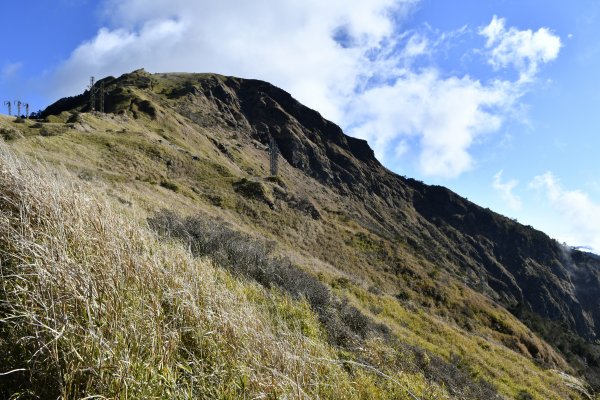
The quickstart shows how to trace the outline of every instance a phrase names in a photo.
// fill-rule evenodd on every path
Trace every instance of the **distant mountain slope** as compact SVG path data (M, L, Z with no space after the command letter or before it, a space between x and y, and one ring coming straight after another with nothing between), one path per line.
M592 256L577 252L576 262L567 249L540 232L483 209L442 187L430 186L400 177L385 169L375 158L373 152L365 141L346 136L339 127L323 118L316 112L300 104L284 91L265 82L244 79L209 76L197 78L191 76L186 85L165 93L171 99L181 99L180 113L203 126L213 116L219 116L223 122L244 132L267 146L270 135L274 137L282 155L289 164L345 196L361 202L367 218L385 234L399 235L414 231L415 225L423 232L432 231L431 238L425 233L408 235L441 258L438 262L446 264L461 274L472 273L476 282L492 292L506 307L529 309L543 317L565 324L587 339L596 339L595 327L600 325L600 302L585 301L600 293L600 263ZM107 105L108 113L128 109L134 113L147 112L152 118L156 112L149 101L125 95L127 85L149 89L158 78L150 75L140 74L104 80L108 88ZM49 107L43 115L56 114L78 108L85 112L88 102L87 96L83 95L69 101L60 101ZM190 105L189 98L202 98L208 109L199 110ZM408 227L406 213L418 218Z
M514 353L535 363L545 371L555 368L585 374L590 384L600 388L600 351L595 342L600 324L600 260L596 256L566 248L543 233L478 206L446 189L399 176L380 165L366 141L346 136L339 127L297 102L288 93L265 82L210 74L150 74L140 70L118 78L104 78L106 115L89 115L89 93L60 100L43 111L46 123L24 125L20 133L26 138L14 140L14 146L27 153L54 162L61 162L87 180L107 182L122 201L137 201L150 211L165 207L189 214L199 211L215 214L244 230L276 241L286 254L377 321L389 325L396 336L447 357L461 356L473 374L489 375L503 394L531 393L538 398L553 397L525 382L526 377L507 361ZM273 137L282 156L280 177L268 177L268 144ZM490 347L508 352L501 363L490 357ZM544 380L545 391L554 385ZM516 380L514 387L502 382Z

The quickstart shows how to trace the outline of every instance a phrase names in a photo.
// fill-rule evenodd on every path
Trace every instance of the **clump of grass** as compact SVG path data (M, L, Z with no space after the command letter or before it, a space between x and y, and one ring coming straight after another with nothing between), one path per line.
M171 398L175 399L254 398L330 398L341 399L414 398L413 391L446 395L443 388L429 385L420 374L388 376L357 362L340 362L334 350L321 340L312 313L299 301L277 291L239 280L205 260L195 258L181 244L160 241L131 217L126 218L109 205L90 196L91 189L83 183L79 186L65 174L56 174L25 165L0 146L0 361L0 398ZM293 321L305 320L304 329L311 332L309 339Z
M66 123L79 123L83 122L83 117L82 117L80 112L76 111L72 113L67 120Z
M39 134L44 137L58 136L63 134L66 133L67 129L65 126L59 125L55 125L53 126L49 125L45 125L40 128L40 130Z
M271 206L273 205L273 196L269 192L267 188L262 182L250 180L246 178L243 178L238 181L234 182L233 186L235 191L244 196L250 198L264 202Z
M4 140L9 141L15 140L23 137L22 133L18 130L12 127L0 127L0 135Z
M174 182L166 180L161 180L160 185L161 186L165 188L174 192L178 192L179 190L179 186Z

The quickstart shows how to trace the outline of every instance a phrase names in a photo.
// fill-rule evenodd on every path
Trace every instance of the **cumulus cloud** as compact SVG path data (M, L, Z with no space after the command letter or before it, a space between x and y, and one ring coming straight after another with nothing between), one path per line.
M446 177L454 177L473 167L473 160L468 150L478 136L497 130L502 122L502 109L508 107L516 95L509 86L501 82L486 86L471 78L442 78L435 69L419 73L407 72L392 85L386 85L370 89L356 96L350 107L352 114L347 118L351 119L350 134L368 139L379 157L384 160L390 145L399 136L416 137L420 146L419 167L424 174Z
M114 0L106 4L114 29L102 28L92 40L79 46L59 70L56 78L58 95L77 92L92 75L120 74L141 67L151 71L179 71L212 72L267 80L289 91L301 101L323 113L328 118L341 122L340 104L351 95L360 77L370 75L371 67L366 52L377 47L382 39L391 35L394 29L391 13L402 14L413 2L406 0L376 0L368 2L357 0L336 0L324 2L319 0L273 2L265 0L249 2L237 0L212 1L160 0L150 2L137 0ZM349 39L349 45L343 46L336 40L335 33L341 30Z
M490 24L480 29L479 33L487 39L485 47L489 50L489 63L496 68L505 68L509 66L516 68L519 73L519 79L524 82L532 79L537 73L541 64L547 63L557 58L561 45L560 37L554 34L547 28L543 27L534 32L530 30L519 30L513 27L507 29L505 19L494 16Z
M453 178L473 168L474 162L471 149L483 135L500 130L505 119L511 115L517 102L528 89L527 85L537 73L540 65L556 58L560 49L560 39L546 28L542 28L535 32L506 27L506 21L494 16L490 24L480 30L480 34L488 38L485 45L491 54L490 63L497 68L513 65L519 69L520 75L517 81L495 79L489 82L483 82L468 76L459 77L455 76L445 77L438 70L431 68L422 71L402 70L387 74L393 76L393 83L388 83L357 93L348 110L346 121L350 134L369 140L379 158L385 162L390 154L399 154L393 144L403 137L416 137L418 142L418 167L424 175ZM420 39L418 35L412 35L403 54L426 54L432 52L427 41ZM403 141L402 150L408 148ZM464 27L458 34L465 32Z
M576 245L591 247L596 253L600 254L600 204L594 202L587 193L579 190L569 190L565 189L557 178L550 172L546 172L545 174L535 177L529 187L542 191L549 202L563 219L571 239L577 241Z
M440 38L431 39L418 31L404 32L401 25L418 0L353 0L257 1L225 0L219 2L182 0L108 0L104 2L109 25L99 31L96 36L78 47L56 72L52 90L56 97L78 93L86 84L90 76L118 75L141 67L153 72L183 71L212 72L266 80L289 91L300 101L341 125L349 134L368 139L382 162L387 163L409 154L423 174L452 178L470 169L476 164L471 148L482 137L500 129L511 108L523 93L521 82L495 80L484 82L469 76L449 76L434 67L418 69L413 61L432 55ZM526 48L526 40L513 38L530 37L535 49L551 34L546 29L533 32L506 28L504 20L495 17L489 27L482 30L498 65L525 63L529 74L534 74L541 63L556 57L556 53L519 50L516 57L509 50Z
M492 186L496 192L500 194L501 197L512 210L521 210L522 204L520 197L514 193L514 188L518 185L518 181L513 179L505 182L502 181L502 177L503 171L501 170L494 175L493 179Z

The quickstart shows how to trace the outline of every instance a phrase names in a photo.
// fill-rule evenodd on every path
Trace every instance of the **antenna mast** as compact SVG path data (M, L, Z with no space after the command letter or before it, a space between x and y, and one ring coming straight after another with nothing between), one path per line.
M14 103L16 106L17 104L17 117L20 117L21 115L21 107L23 103L19 100L15 100Z
M270 138L269 150L270 158L270 175L273 176L277 176L278 174L278 157L279 151L275 140L272 135Z
M95 95L96 91L95 86L95 79L93 75L91 78L90 76L90 83L89 87L90 93L90 109L92 113L95 111Z
M4 101L4 105L6 105L8 109L8 115L11 116L12 114L12 103L9 101Z
M27 103L23 104L25 105L25 110L26 110L25 114L25 118L28 119L29 117L29 104Z
M104 85L104 81L103 81L101 82L100 83L100 113L104 114L105 110L104 111L105 106L104 97L105 92Z

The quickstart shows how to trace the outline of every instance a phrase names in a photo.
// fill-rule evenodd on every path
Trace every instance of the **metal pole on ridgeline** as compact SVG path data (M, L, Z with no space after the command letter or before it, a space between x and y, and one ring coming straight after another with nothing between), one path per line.
M90 79L90 83L89 87L90 93L90 108L91 112L94 112L95 110L95 95L96 91L95 86L95 79L93 75Z
M100 113L104 114L105 110L105 101L104 96L105 94L104 81L100 82L100 86L99 90L100 94Z
M14 104L17 105L17 117L20 117L21 115L21 107L23 103L19 100L16 100L15 99Z
M277 176L278 174L278 157L279 151L277 147L276 141L274 139L272 135L270 138L269 150L270 156L270 175L273 176Z

